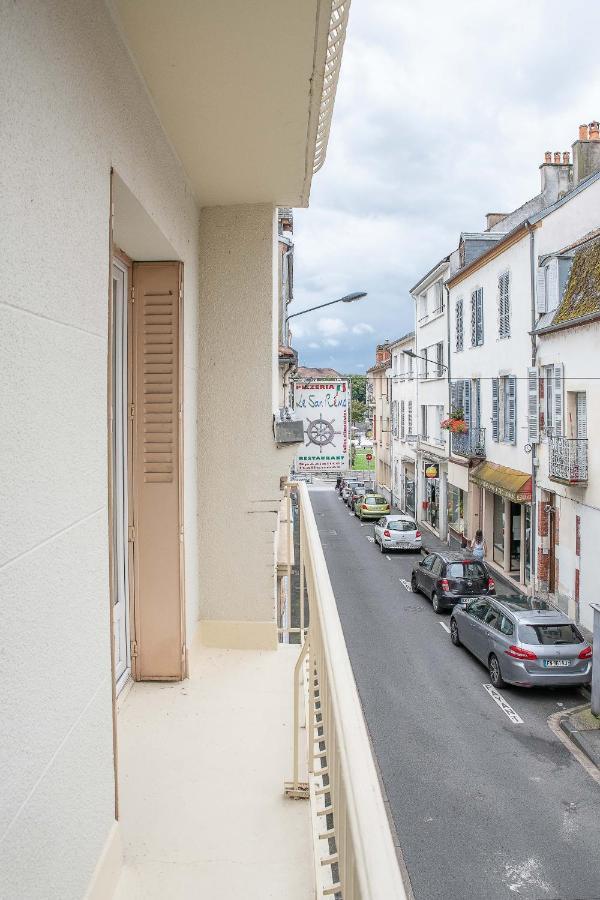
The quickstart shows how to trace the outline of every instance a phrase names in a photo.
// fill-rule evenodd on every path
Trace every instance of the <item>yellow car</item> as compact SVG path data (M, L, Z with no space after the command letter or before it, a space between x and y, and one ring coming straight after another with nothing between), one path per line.
M357 498L355 505L355 513L361 521L364 519L378 519L385 515L390 513L390 505L384 496L377 494L365 494L364 496Z

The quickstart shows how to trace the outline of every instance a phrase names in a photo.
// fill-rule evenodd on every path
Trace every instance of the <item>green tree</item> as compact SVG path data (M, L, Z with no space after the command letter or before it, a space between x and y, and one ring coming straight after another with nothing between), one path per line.
M365 404L366 401L366 385L367 377L364 375L346 375L344 377L350 380L353 401L358 400Z
M365 402L353 397L351 408L351 421L355 424L364 423L367 408Z

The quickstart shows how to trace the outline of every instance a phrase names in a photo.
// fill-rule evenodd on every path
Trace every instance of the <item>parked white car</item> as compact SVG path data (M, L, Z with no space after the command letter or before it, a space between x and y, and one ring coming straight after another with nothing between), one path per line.
M421 534L415 521L411 517L403 515L387 515L379 519L374 526L374 533L375 545L379 544L382 553L391 550L409 550L420 551L422 544Z

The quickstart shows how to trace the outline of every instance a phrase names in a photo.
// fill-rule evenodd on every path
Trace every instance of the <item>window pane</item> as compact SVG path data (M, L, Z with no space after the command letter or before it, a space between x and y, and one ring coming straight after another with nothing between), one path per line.
M574 625L567 623L566 624L522 625L518 626L519 638L523 643L545 645L575 644L582 643L583 639L581 635Z

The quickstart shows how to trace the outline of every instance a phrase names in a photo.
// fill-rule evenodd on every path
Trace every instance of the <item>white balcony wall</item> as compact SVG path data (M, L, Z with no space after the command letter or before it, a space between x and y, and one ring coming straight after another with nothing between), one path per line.
M196 459L198 261L196 208L193 197L105 5L87 0L55 2L4 4L0 37L3 83L1 118L3 123L1 188L4 227L0 313L0 352L4 361L2 434L0 595L3 599L2 718L0 749L0 894L12 900L80 900L114 820L109 614L107 487L107 333L109 261L110 171L112 165L140 202L185 266L185 374L186 588L189 625L198 618Z

